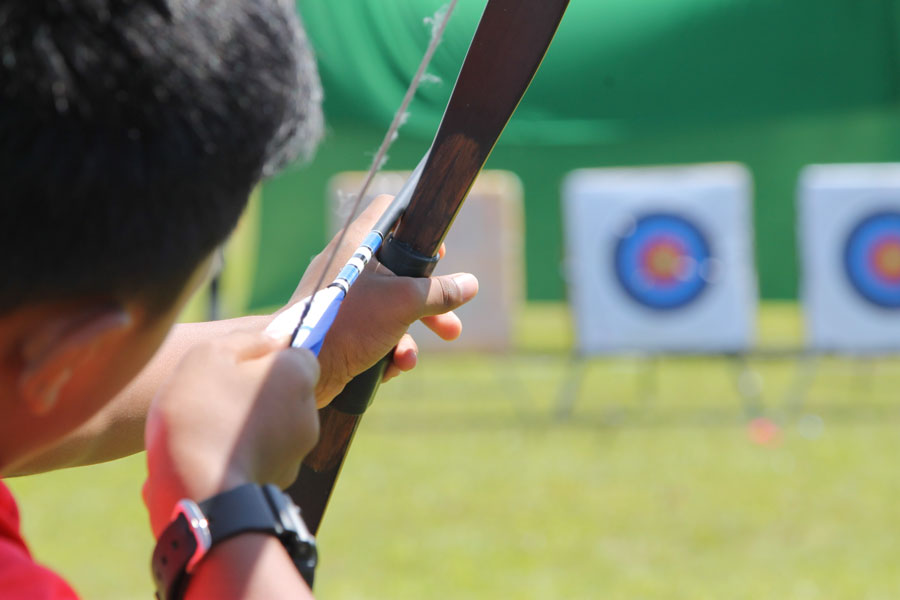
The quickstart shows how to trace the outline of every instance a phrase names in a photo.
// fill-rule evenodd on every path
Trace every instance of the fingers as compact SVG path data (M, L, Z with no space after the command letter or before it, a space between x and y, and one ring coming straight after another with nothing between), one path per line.
M423 278L397 277L379 264L370 277L360 279L348 295L348 301L355 302L363 297L372 298L391 298L391 302L386 304L379 314L382 318L389 314L394 315L390 318L407 325L422 318L430 328L445 339L455 339L462 327L455 315L445 315L474 298L478 291L478 281L473 275L466 273ZM443 315L441 319L427 319L438 315ZM344 311L350 312L345 305Z
M418 346L410 334L404 334L399 341L394 351L393 356L392 365L402 372L410 371L416 366L418 358Z
M288 338L282 339L274 338L259 331L245 330L240 330L229 333L215 342L222 351L232 354L236 360L240 361L258 358L286 347L288 342Z
M262 394L272 394L273 397L290 399L287 404L281 406L281 419L293 418L291 450L293 456L302 457L312 449L319 437L319 422L315 412L315 398L314 389L320 374L318 362L311 352L302 349L288 348L278 353L269 367L268 374L262 389ZM291 474L296 475L296 470Z
M416 366L418 359L418 347L414 339L408 334L404 334L399 341L393 352L392 361L388 366L383 377L382 381L385 382L404 372L410 371Z
M296 348L286 348L278 353L271 367L270 374L273 379L283 379L291 382L293 388L297 391L291 396L296 397L312 397L312 392L320 374L319 364L315 356L308 350Z
M442 339L446 341L452 341L458 338L462 331L462 322L453 311L440 315L426 316L421 319L422 323Z
M315 444L319 431L315 408L314 387L319 376L318 362L309 351L285 347L261 332L237 331L197 345L187 352L166 383L158 392L151 408L145 436L148 452L148 467L155 491L146 494L154 530L159 531L175 500L181 497L203 498L244 481L286 481L296 474L299 461Z
M290 336L273 337L266 333L249 330L240 330L228 334L213 342L218 351L233 357L235 361L241 363L266 358L266 362L272 361L270 374L275 380L290 383L297 391L294 396L307 396L319 378L319 364L315 356L307 350L288 347Z
M377 260L373 260L349 291L334 322L334 326L326 339L319 357L323 375L316 389L317 401L320 407L328 404L355 375L363 371L394 348L394 359L385 372L384 381L416 366L417 349L411 339L401 338L410 325L420 319L439 336L446 340L452 340L459 336L462 328L460 321L452 311L472 299L478 292L478 281L473 275L466 273L423 278L401 277L395 275ZM446 252L443 246L438 254Z
M385 370L384 374L382 378L382 383L385 383L396 377L403 372L398 368L392 364L389 364Z

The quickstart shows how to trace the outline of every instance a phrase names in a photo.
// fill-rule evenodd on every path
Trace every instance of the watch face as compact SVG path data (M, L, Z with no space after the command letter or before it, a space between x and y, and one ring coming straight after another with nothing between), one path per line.
M302 517L300 510L289 496L273 485L269 484L263 488L268 501L283 532L281 534L301 540L314 542L314 537L310 534Z
M290 557L308 586L312 588L318 559L315 538L308 530L299 509L289 496L273 485L266 485L263 489L278 522L280 531L279 537Z

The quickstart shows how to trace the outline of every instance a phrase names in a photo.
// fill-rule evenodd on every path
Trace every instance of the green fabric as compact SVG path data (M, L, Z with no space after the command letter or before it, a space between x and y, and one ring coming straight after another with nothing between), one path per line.
M504 137L504 142L543 145L593 144L626 137L648 127L774 116L788 114L882 106L896 100L895 0L596 0L573 0L540 71ZM396 109L430 38L421 16L433 14L444 0L301 0L297 2L318 53L321 72L327 92L328 117L333 121L361 121L386 126ZM425 85L411 108L411 118L404 133L431 139L485 2L461 1L429 71L442 79L439 85Z
M734 160L747 163L757 186L754 212L760 291L765 298L796 298L798 276L793 195L801 166L812 162L900 161L900 114L897 110L899 0L573 0L546 60L486 167L510 169L522 178L525 190L527 291L530 299L564 298L559 188L565 174L574 168ZM316 48L325 89L329 135L314 162L268 183L263 192L262 241L254 305L270 305L285 300L310 257L325 242L324 205L328 178L341 170L366 169L431 36L422 19L438 10L442 0L301 0L297 3ZM461 0L430 70L442 80L421 89L385 168L406 170L414 166L432 138L485 1Z

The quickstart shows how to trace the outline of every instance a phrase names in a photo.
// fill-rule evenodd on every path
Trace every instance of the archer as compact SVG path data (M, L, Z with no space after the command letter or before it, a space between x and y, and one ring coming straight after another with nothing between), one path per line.
M474 297L478 283L469 275L413 280L370 267L349 296L319 359L262 333L271 316L172 327L182 305L207 276L214 252L233 228L254 185L299 153L310 154L321 133L320 88L310 49L290 3L279 0L216 1L199 4L175 0L17 0L0 5L0 165L5 213L0 223L0 270L5 276L0 301L0 473L7 476L114 459L147 448L148 476L143 492L154 534L178 541L179 523L195 546L163 544L156 573L162 598L299 598L311 595L298 567L308 549L299 530L276 536L271 524L290 525L257 502L288 502L278 491L258 484L288 484L318 435L315 408L326 405L349 380L397 345L388 377L415 366L416 344L402 333L421 316L441 337L453 338L461 324L449 311ZM73 598L76 594L60 577L33 562L19 531L16 505L0 482L0 594L5 598ZM345 259L387 200L359 218L341 253ZM195 507L216 515L215 525L190 519ZM310 277L302 278L296 295L309 295Z

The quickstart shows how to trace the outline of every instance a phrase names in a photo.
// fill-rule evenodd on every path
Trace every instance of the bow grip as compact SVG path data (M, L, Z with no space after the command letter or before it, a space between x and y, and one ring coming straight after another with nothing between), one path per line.
M332 409L351 415L362 415L371 403L374 392L380 383L386 369L392 358L390 353L364 372L354 378L345 388L329 405ZM389 235L380 249L377 256L380 263L398 276L413 277L426 277L432 273L439 259L439 256L425 256L415 251L408 245L396 239L393 235Z
M393 357L389 354L365 371L353 378L330 404L319 411L320 427L320 442L303 461L297 480L286 490L300 507L308 528L314 535L317 531L348 448L363 414L369 406ZM439 257L422 255L403 242L390 235L385 241L377 256L380 262L398 276L427 277L433 272Z

